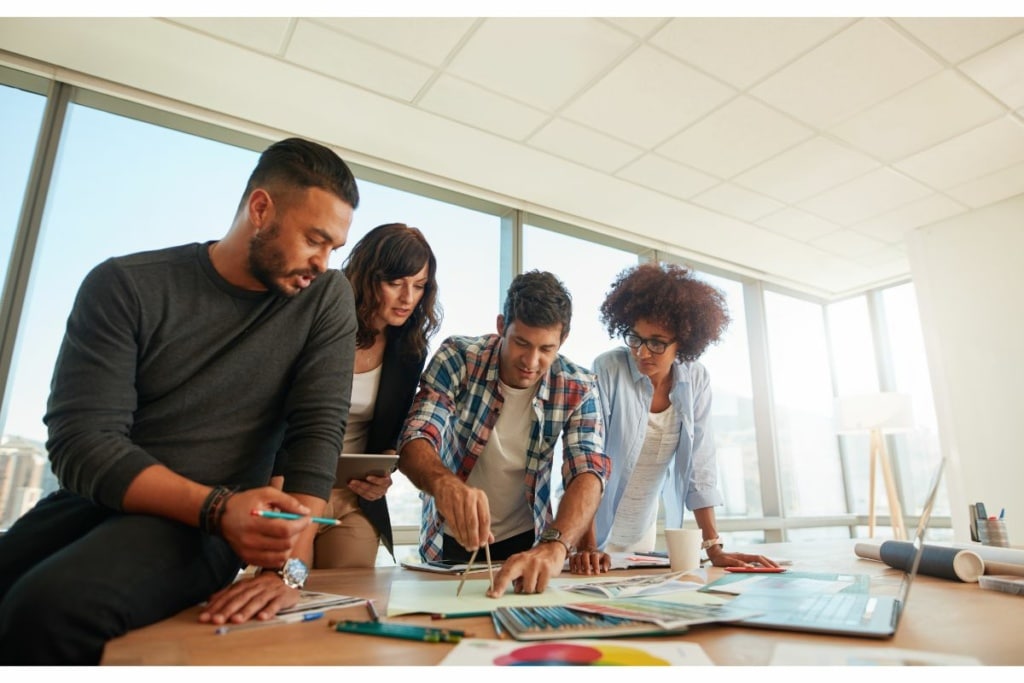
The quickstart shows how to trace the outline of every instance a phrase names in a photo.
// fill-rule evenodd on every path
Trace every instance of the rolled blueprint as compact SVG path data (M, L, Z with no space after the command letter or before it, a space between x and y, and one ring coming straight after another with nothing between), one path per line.
M967 582L977 582L979 577L985 572L985 563L979 555L971 550L925 544L918 570L920 574ZM914 548L912 543L904 541L884 541L881 545L861 543L856 544L855 552L858 556L882 561L892 567L909 571L914 557Z
M1008 574L1018 576L1024 576L1024 549L988 546L977 543L964 544L958 543L952 543L953 548L970 550L980 556L985 564L985 573L990 574Z

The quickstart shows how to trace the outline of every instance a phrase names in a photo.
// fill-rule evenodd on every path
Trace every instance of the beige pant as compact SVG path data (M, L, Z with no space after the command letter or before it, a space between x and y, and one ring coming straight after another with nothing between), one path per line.
M324 512L325 517L337 519L342 523L337 526L323 527L318 531L314 541L313 567L318 569L327 568L371 568L375 566L379 542L379 536L376 530L359 508L356 494L349 489L332 489L330 498Z

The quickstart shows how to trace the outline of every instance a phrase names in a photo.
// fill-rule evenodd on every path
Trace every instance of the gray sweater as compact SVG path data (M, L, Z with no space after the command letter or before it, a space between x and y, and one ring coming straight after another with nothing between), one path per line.
M208 257L208 244L192 244L109 259L89 272L79 289L55 367L46 416L49 458L63 487L110 508L120 509L127 486L144 469L158 462L195 482L253 487L267 484L277 452L287 457L286 491L328 498L348 416L357 325L351 286L338 270L318 276L308 288L291 298L236 288L217 274Z

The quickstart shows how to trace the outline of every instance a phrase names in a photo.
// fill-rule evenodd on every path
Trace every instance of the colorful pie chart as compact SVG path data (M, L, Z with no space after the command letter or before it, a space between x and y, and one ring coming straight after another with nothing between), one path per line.
M671 662L634 647L602 644L598 645L562 643L544 643L519 648L507 654L495 658L493 664L499 666L668 666Z

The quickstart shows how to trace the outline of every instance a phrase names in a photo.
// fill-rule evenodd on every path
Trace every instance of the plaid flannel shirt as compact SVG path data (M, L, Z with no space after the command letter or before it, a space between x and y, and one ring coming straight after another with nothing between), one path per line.
M444 465L465 482L489 438L504 400L498 385L501 336L492 334L479 337L454 336L445 340L421 377L420 386L399 440L399 452L406 443L418 438L426 438L439 454ZM610 460L604 452L602 417L595 376L559 355L540 382L533 404L534 415L527 453L524 485L526 498L532 509L536 535L552 522L551 481L555 445L560 435L563 443L562 477L565 486L581 473L592 472L600 478L603 487L610 470ZM420 554L424 560L441 559L444 523L431 496L421 492L423 507L420 537Z

